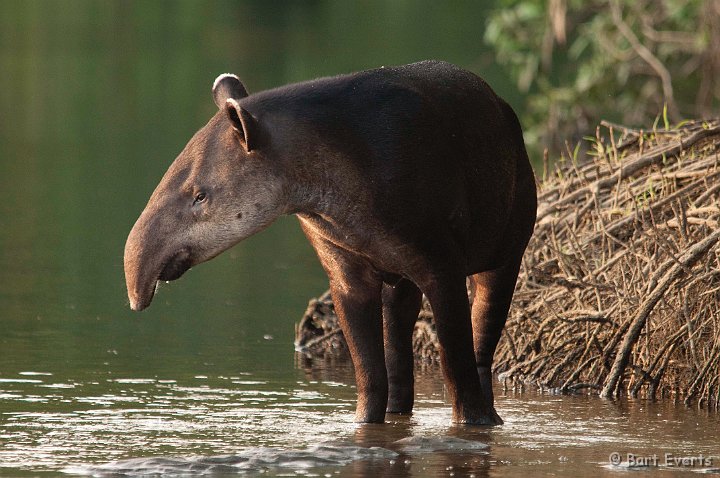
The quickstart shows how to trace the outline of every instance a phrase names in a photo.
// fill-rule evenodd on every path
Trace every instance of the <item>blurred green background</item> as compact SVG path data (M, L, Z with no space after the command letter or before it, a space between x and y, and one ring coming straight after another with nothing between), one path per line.
M123 245L129 231L159 179L190 137L216 111L209 89L218 73L236 72L251 92L314 77L438 57L481 72L506 95L518 100L516 90L483 41L484 24L492 6L490 2L455 2L452 8L434 1L272 1L12 1L0 2L0 300L0 377L26 370L47 370L72 376L76 370L115 369L137 374L203 373L203 363L216 363L217 371L260 368L292 369L293 324L305 309L308 298L325 290L328 281L293 217L281 219L273 227L161 289L152 307L139 315L129 312L122 268Z
M106 362L134 370L170 369L196 355L207 355L235 365L271 362L281 369L291 360L293 327L308 299L326 288L326 279L293 218L288 218L161 290L152 307L141 314L130 314L125 296L122 261L124 239L161 176L192 134L215 112L209 89L215 76L226 71L238 74L251 92L314 77L431 58L444 59L479 73L519 111L534 162L546 146L560 151L563 137L575 141L592 131L601 117L643 125L669 104L673 119L714 113L718 96L718 1L590 2L563 0L513 2L502 0L436 2L424 0L192 1L3 0L0 7L0 375L33 368L94 367ZM242 352L245 343L261 343L268 333L276 339L267 356ZM671 74L674 88L669 97L662 72L639 48L623 27Z

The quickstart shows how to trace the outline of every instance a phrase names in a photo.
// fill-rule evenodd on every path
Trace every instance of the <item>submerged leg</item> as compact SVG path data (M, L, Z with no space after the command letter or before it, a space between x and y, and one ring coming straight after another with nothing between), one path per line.
M464 276L445 276L429 281L423 288L433 310L440 347L440 358L446 384L453 406L453 421L457 423L469 424L492 425L497 424L496 415L491 405L485 400L481 389L473 351L473 343L470 310Z
M412 336L414 328L422 302L422 294L415 284L405 278L393 286L384 283L382 293L385 353L385 359L388 377L389 393L387 412L394 413L408 413L412 411L414 399L414 359L412 345Z
M388 387L387 374L384 357L382 316L381 315L381 280L374 283L359 281L354 277L346 277L340 285L338 280L331 279L331 291L340 325L349 348L355 371L357 393L356 422L384 422L388 396Z
M472 323L474 347L478 373L483 394L491 409L497 423L503 423L494 408L494 397L492 387L492 365L494 353L505 325L519 269L519 261L497 269L476 274L470 277L474 293L472 308Z
M330 288L340 326L345 337L354 366L358 398L356 410L356 421L380 423L384 421L388 397L388 385L384 354L382 310L382 280L373 267L364 259L336 246L330 242L305 230L311 241L330 280Z

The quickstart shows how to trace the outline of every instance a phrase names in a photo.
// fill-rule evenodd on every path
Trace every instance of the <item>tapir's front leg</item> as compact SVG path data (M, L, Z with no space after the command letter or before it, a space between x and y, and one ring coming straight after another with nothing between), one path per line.
M321 263L326 271L330 280L330 288L337 315L350 352L354 367L358 397L356 412L356 421L380 423L384 421L388 399L388 381L384 355L382 305L382 279L365 259L338 247L317 234L311 229L301 222L304 231L315 248Z
M346 339L353 362L358 396L356 412L356 422L364 422L383 423L388 400L388 383L383 344L383 325L381 311L381 296L380 292L381 282L377 284L369 284L354 277L350 277L342 280L332 279L330 287L341 328Z

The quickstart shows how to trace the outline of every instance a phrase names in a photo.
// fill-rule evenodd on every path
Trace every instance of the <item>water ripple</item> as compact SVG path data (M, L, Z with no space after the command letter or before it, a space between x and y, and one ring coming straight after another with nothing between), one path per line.
M313 446L302 449L254 448L241 451L235 454L212 456L166 457L153 457L128 459L95 466L77 466L64 469L65 473L100 477L115 476L161 475L167 474L178 475L190 474L197 475L230 472L234 473L272 469L307 470L318 467L342 466L358 460L389 460L398 456L396 452L378 447L366 447L330 444Z

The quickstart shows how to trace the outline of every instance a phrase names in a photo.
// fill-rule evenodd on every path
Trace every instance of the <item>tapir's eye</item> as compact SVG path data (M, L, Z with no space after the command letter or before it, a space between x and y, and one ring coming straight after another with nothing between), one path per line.
M195 197L194 200L194 204L201 203L205 201L207 197L207 194L204 192L198 192Z

